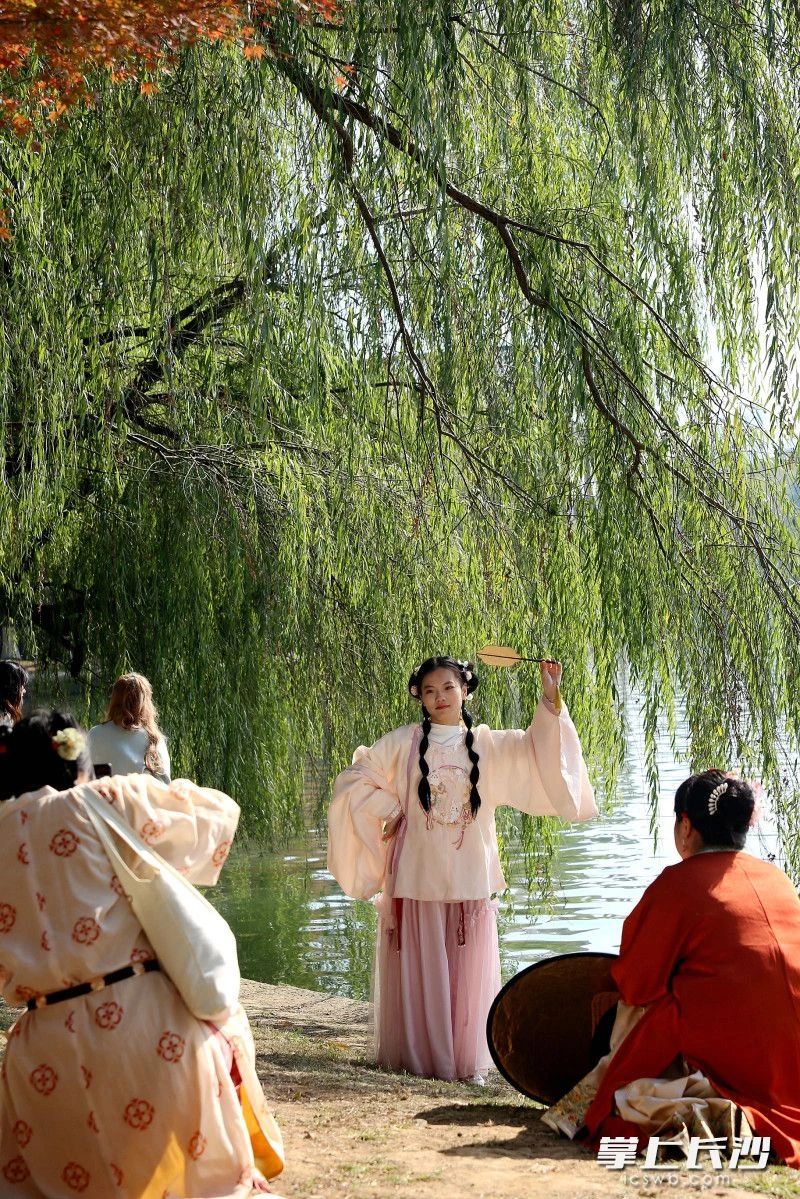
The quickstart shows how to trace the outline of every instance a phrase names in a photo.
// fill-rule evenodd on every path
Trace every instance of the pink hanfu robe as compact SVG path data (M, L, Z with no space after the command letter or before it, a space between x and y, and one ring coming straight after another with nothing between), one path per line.
M465 728L433 725L426 754L432 806L427 815L418 800L420 725L409 725L384 735L372 748L357 748L352 765L337 778L329 814L329 868L346 894L366 900L382 892L376 902L379 918L374 987L377 1061L382 1065L444 1080L467 1079L483 1073L492 1065L484 1031L489 1007L501 985L495 895L506 887L499 860L494 810L503 803L532 815L549 815L572 821L592 818L597 812L576 730L563 704L559 710L543 698L528 729L495 731L482 724L474 728L474 748L479 757L481 807L473 820L469 802L471 765L464 742Z
M252 1039L244 1011L237 1009L218 1029L193 1017L164 973L153 972L131 978L88 995L22 1014L10 1032L0 1078L0 1194L6 1199L63 1199L80 1195L91 1199L242 1199L265 1185L257 1161L272 1175L282 1168L282 1143L257 1079ZM68 987L154 956L78 796L46 788L0 804L0 987L8 1004L19 1007L30 997ZM227 795L180 780L167 786L144 774L104 780L96 785L152 847L196 884L215 884L237 826L239 809Z

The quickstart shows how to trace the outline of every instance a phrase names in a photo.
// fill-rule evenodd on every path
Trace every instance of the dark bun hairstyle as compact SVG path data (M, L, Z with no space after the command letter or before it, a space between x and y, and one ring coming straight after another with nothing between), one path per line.
M425 660L411 675L408 682L409 694L421 703L421 689L424 678L437 669L447 669L457 675L469 694L473 693L479 685L479 680L472 663L447 656L434 656ZM461 716L466 727L465 746L471 765L470 780L470 808L474 819L480 807L481 801L478 790L479 772L479 754L474 750L473 717L463 704ZM428 779L429 769L426 758L432 721L423 704L422 736L419 749L419 765L421 777L418 787L419 801L426 814L431 811L431 793Z
M5 717L4 723L16 723L21 719L22 709L23 689L27 686L29 679L27 671L15 662L3 659L0 663L0 717Z
M676 790L674 810L677 818L686 813L693 827L698 830L707 847L743 849L755 808L755 797L752 787L745 781L718 770L709 770L690 776Z
M94 772L83 732L70 715L54 710L40 710L21 720L11 729L0 729L0 800L5 800L49 785L59 791L68 790L75 785L78 773L94 778ZM81 741L74 737L58 738L66 730L76 730Z

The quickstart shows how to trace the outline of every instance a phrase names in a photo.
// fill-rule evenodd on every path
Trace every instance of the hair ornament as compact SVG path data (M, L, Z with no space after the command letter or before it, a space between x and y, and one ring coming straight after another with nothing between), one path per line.
M52 738L52 746L59 757L66 761L76 761L85 747L86 739L82 732L76 728L68 727L57 732Z
M727 779L715 787L710 793L708 797L708 814L714 816L717 811L720 798L726 793L728 785Z

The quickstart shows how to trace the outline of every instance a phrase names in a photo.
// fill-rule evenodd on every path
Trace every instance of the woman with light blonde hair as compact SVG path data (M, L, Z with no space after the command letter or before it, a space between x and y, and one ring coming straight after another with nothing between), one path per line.
M119 677L114 684L103 722L91 728L88 735L89 752L95 768L108 765L112 775L147 772L167 783L170 783L170 761L165 740L157 722L158 716L153 700L151 683L143 675L131 672Z

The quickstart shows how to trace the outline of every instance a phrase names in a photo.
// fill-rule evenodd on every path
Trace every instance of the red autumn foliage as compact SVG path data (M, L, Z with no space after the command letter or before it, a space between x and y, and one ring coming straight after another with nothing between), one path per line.
M182 47L200 40L240 42L248 59L258 59L266 52L257 39L256 26L265 27L286 0L255 0L249 4L235 0L71 0L61 3L38 3L34 0L5 0L0 13L0 73L0 92L7 95L0 100L6 120L20 136L29 133L38 110L55 122L74 102L87 96L86 76L99 69L107 69L115 83L139 77L142 95L156 94L158 87L140 76L158 72ZM337 0L299 0L291 6L297 20L337 20Z

